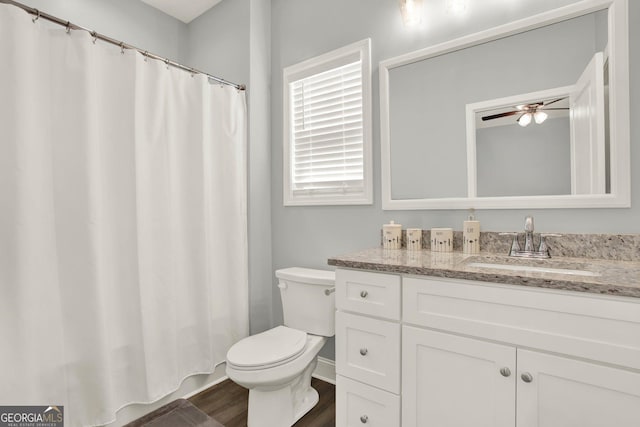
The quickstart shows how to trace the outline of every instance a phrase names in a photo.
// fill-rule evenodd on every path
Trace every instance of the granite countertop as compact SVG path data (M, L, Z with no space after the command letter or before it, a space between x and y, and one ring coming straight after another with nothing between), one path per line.
M526 286L640 298L640 261L620 261L597 259L559 257L543 260L516 258L505 255L485 252L475 255L467 255L459 252L445 253L426 250L416 251L409 251L405 249L385 249L377 247L345 255L330 258L327 263L333 266L393 273L398 273L470 280ZM551 271L536 271L510 270L470 266L471 263L499 264L509 266L530 266L551 269ZM553 269L585 271L593 275L586 276L554 272Z

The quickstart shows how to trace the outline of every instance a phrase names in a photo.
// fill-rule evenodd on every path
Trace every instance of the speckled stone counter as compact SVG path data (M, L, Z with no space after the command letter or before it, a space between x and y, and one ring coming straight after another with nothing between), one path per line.
M484 252L478 255L466 255L459 252L447 253L438 253L427 250L417 251L408 251L404 249L393 250L380 248L373 248L349 254L330 258L327 263L332 266L375 271L460 279L573 291L640 298L640 261L618 261L599 259L560 257L544 260L515 258L504 255ZM550 269L577 270L590 272L593 276L574 275L552 272L509 270L469 266L473 263L480 263L540 267Z

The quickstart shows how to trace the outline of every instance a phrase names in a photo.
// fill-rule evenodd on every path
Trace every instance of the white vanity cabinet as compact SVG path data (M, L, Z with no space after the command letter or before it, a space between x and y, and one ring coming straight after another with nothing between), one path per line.
M336 367L338 375L337 400L337 426L467 427L636 427L640 426L640 299L603 296L594 294L421 276L401 276L355 270L339 269L337 273L337 342ZM378 279L397 284L402 296L398 318L388 318L345 308L340 299L356 298L357 287ZM362 345L361 334L372 334L390 338L378 338L388 355L388 365L363 365L356 356ZM400 414L377 424L362 405L362 401L369 401L371 414L383 413L387 416L397 410L395 404L400 403ZM381 397L395 398L391 404ZM394 382L397 368L399 383ZM350 415L349 406L356 407Z
M336 400L336 423L337 427L372 426L388 427L400 425L400 349L401 277L396 275L348 270L336 270L336 369L337 377Z

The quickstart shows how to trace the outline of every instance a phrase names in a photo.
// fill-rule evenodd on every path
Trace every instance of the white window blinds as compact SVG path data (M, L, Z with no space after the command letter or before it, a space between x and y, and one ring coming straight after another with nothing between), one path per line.
M289 206L334 205L354 205L373 204L371 137L371 83L370 40L366 39L283 68L283 205Z
M364 192L363 93L362 71L361 60L322 72L290 83L291 105L291 190L294 195L319 193L323 194L360 193Z

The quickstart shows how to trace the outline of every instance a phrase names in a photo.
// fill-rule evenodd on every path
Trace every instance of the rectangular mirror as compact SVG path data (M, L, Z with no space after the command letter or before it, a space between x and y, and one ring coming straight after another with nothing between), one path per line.
M383 209L396 209L624 207L629 206L628 32L626 0L580 2L503 26L381 62L380 66Z

